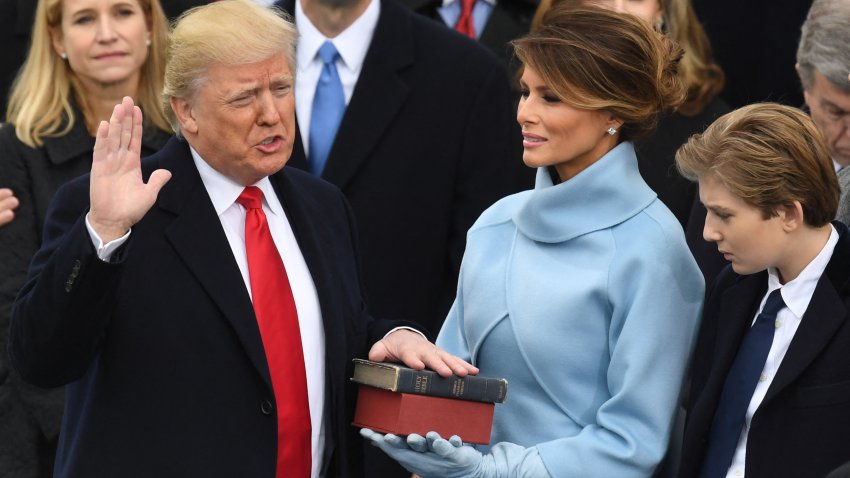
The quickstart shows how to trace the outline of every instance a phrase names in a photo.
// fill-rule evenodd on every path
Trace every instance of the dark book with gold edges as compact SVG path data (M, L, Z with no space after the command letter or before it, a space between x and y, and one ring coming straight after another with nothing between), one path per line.
M415 370L396 363L382 363L359 359L354 359L354 374L351 380L360 384L395 392L450 398L459 400L498 403L504 402L506 397L508 384L506 379L487 377L476 375L442 377L432 370Z

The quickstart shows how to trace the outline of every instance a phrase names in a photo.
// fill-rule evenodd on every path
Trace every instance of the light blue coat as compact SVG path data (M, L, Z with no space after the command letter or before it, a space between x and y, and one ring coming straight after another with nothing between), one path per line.
M506 403L496 406L491 443L510 442L533 449L499 447L495 452L517 455L497 460L505 468L499 476L520 476L540 459L552 477L648 477L665 454L682 383L700 317L704 290L703 278L687 247L680 224L640 177L632 143L624 142L571 180L554 186L545 170L539 169L535 189L507 197L486 210L470 230L455 302L436 341L441 347L479 366L482 375L506 377L510 384Z

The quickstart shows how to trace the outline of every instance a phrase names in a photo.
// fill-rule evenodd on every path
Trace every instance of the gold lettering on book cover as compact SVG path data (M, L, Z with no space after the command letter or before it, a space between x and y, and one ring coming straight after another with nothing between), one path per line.
M423 393L427 392L428 386L428 376L421 376L416 377L414 388L415 393Z

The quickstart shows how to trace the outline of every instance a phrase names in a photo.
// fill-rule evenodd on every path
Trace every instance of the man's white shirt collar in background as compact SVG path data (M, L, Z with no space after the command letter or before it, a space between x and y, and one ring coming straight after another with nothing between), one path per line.
M308 156L309 132L313 99L322 68L322 61L317 56L318 50L326 40L331 40L341 57L336 63L337 69L343 88L346 105L350 102L375 30L380 14L380 0L372 0L364 12L346 29L334 38L329 39L322 34L304 13L300 0L295 1L295 17L299 38L296 52L297 66L295 89L295 102L300 132L305 151Z

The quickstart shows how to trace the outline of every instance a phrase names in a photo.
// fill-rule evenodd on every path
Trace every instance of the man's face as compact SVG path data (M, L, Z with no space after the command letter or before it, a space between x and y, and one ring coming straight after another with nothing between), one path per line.
M188 100L172 98L172 107L180 122L182 131L186 139L210 166L236 182L247 186L282 169L290 156L296 131L294 115L293 78L285 56L281 54L256 63L241 65L214 65L207 70L199 90Z
M814 70L812 86L804 91L805 102L810 109L812 119L826 139L832 158L843 166L850 166L850 92L846 92L832 83L818 71Z

